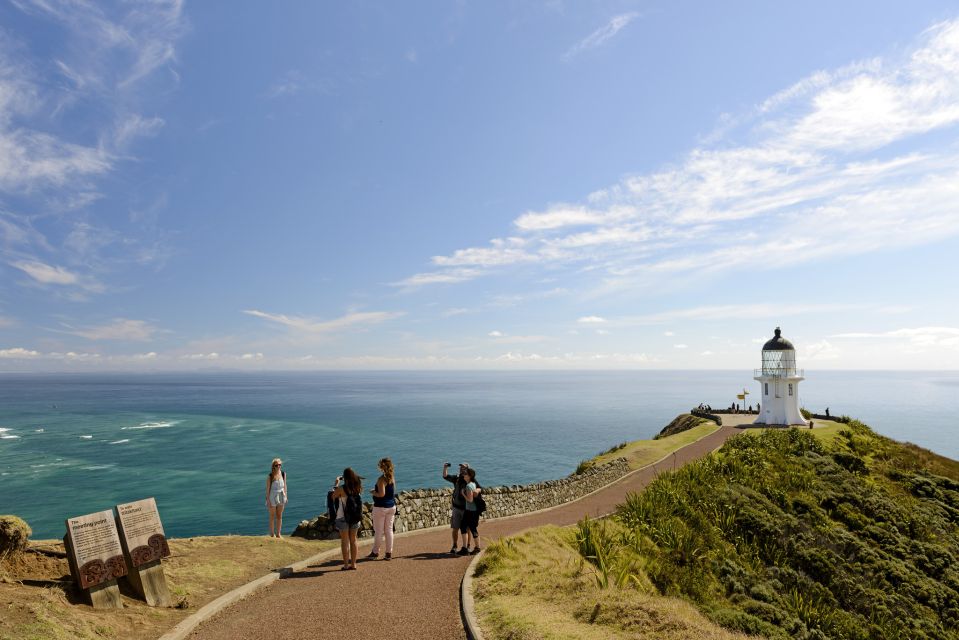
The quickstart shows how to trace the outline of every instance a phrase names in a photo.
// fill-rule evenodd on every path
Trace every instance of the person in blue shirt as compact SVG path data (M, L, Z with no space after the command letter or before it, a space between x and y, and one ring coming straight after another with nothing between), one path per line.
M374 542L372 550L367 558L374 559L378 557L381 543L385 538L385 560L391 560L393 548L393 523L396 513L394 473L394 465L389 457L380 459L378 466L382 474L377 480L371 492L373 496L373 503L372 516L374 532Z

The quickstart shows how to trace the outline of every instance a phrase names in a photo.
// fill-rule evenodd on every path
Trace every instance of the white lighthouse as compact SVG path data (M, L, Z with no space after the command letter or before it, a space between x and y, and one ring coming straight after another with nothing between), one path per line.
M806 425L810 424L802 417L799 407L799 382L804 380L803 371L796 368L795 350L791 342L781 336L781 329L777 327L773 338L766 342L762 349L762 368L754 371L754 379L760 382L761 410L754 424L779 425Z

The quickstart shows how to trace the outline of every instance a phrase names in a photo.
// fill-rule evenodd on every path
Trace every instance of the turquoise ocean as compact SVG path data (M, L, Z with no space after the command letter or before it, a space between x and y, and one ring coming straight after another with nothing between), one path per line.
M0 373L0 513L13 513L28 519L36 538L62 537L65 519L151 496L156 498L168 536L266 533L265 484L270 459L281 456L289 478L291 500L284 517L284 532L323 510L326 489L347 464L373 482L379 457L390 455L396 464L398 488L442 486L441 463L469 461L484 485L515 484L560 477L572 472L579 461L621 441L652 437L676 415L701 402L727 407L743 386L756 397L758 385L743 371L646 371L642 372L378 372L24 375ZM953 458L959 458L954 401L959 392L959 372L808 372L799 399L808 409L855 416L892 438L911 441Z

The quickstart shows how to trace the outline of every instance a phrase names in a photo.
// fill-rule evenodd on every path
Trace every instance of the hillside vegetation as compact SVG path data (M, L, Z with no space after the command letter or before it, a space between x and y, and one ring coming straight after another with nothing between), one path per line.
M554 612L576 611L581 625L606 625L606 637L620 637L623 630L613 619L604 623L601 612L590 622L580 596L571 595L565 605L562 594L575 592L571 585L587 574L611 604L642 596L647 603L683 601L693 604L707 620L730 631L771 638L878 640L959 639L959 464L925 450L883 438L855 420L820 437L806 429L766 430L731 439L720 451L656 479L643 493L630 495L612 519L582 521L565 539L581 560L579 567L568 566L565 583L552 585L548 597ZM507 540L492 556L488 588L494 587L497 561L506 565L511 553ZM567 637L528 627L522 638ZM511 580L536 584L532 579L514 566ZM596 596L597 613L604 611L606 599ZM551 580L561 582L562 572L554 568ZM687 624L691 618L683 614L675 624ZM535 594L526 589L524 597L530 601ZM637 631L628 637L645 637Z

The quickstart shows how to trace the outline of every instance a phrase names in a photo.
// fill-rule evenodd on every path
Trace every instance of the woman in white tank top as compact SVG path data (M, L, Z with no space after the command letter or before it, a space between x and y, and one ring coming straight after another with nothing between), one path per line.
M282 514L288 499L288 487L285 473L282 469L282 462L278 457L272 460L271 470L266 481L266 505L270 515L269 532L271 537L281 538L282 520Z

